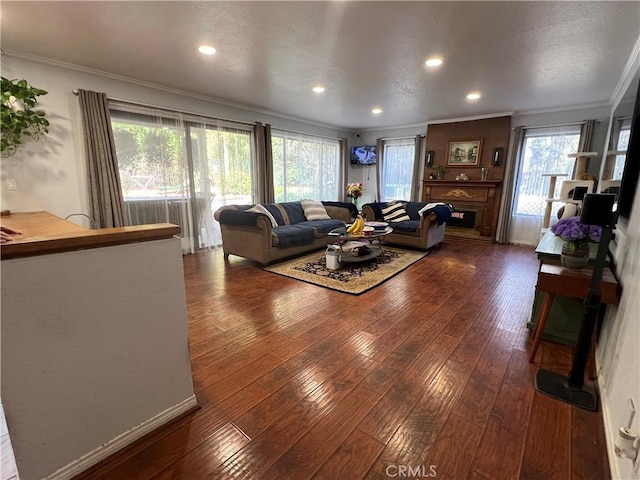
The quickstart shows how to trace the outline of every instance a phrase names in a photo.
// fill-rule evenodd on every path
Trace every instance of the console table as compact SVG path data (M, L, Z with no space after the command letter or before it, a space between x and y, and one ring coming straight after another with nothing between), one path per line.
M537 291L545 293L545 299L539 314L529 360L530 363L534 361L539 343L542 337L549 314L555 298L560 295L583 301L587 298L591 285L592 271L590 267L579 270L571 270L555 264L543 264L538 275ZM601 301L605 304L617 303L618 294L618 284L609 268L605 268L602 278L601 288Z
M549 306L548 321L542 338L569 345L575 345L578 337L581 321L583 317L583 301L559 292ZM564 241L548 230L540 241L535 251L540 263L539 273L545 264L560 265L561 252ZM537 286L535 294L531 317L527 325L531 330L535 329L536 323L543 304L544 295ZM590 243L590 251L589 262L593 263L597 253L598 244Z

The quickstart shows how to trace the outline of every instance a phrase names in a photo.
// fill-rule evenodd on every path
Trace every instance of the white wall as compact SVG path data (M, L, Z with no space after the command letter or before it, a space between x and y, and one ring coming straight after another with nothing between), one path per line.
M617 457L614 452L614 446L617 439L619 428L627 425L630 415L628 399L633 399L637 412L631 429L640 435L640 258L640 189L636 191L630 219L620 219L616 233L614 256L618 279L622 288L622 295L619 304L608 308L596 354L596 363L612 477L622 479L640 479L640 467L635 469L631 461ZM640 68L640 36L619 84L626 86ZM624 88L615 100L611 114L621 115L621 111L618 107L625 94ZM640 161L637 157L626 161Z
M307 123L252 110L222 104L193 96L188 96L121 79L53 64L5 55L2 60L3 76L10 78L24 78L32 85L48 91L48 94L39 98L39 107L47 112L47 117L51 123L50 133L38 142L26 142L14 156L1 161L1 208L16 211L32 211L45 210L64 218L71 213L88 213L86 174L82 130L78 100L73 93L74 88L104 92L111 98L162 107L175 110L249 123L257 122L268 123L274 128L334 138L346 138L350 133L334 128ZM16 179L16 191L7 191L6 179Z
M123 446L196 405L192 382L187 329L187 316L180 239L168 239L2 261L2 400L20 477L25 480L43 478L63 468L56 478L68 478Z
M627 224L622 224L617 230L617 247L615 253L615 259L619 281L622 287L622 294L619 305L609 307L607 313L597 351L597 369L611 466L613 478L628 479L640 479L640 470L633 471L633 466L630 460L616 457L612 451L618 436L618 428L627 425L630 415L627 399L632 398L638 412L631 429L640 435L640 271L640 194L636 194L631 217Z

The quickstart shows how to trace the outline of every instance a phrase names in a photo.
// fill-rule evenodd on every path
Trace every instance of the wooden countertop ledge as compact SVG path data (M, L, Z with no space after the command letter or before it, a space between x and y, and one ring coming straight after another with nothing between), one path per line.
M2 244L0 251L2 260L89 249L170 238L180 233L180 227L172 224L166 223L124 227L90 230L46 212L14 213L1 217L2 225L21 231L23 235L16 235L14 241Z

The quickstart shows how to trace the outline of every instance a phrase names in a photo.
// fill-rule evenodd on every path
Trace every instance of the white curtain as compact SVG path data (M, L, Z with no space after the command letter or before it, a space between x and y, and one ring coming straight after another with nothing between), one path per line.
M192 253L197 250L221 245L220 229L212 214L219 206L230 203L252 203L254 196L253 174L254 158L253 126L116 101L110 103L113 129L125 203L132 225L169 222L181 226L182 253Z
M123 194L131 225L138 225L156 223L171 223L181 226L182 253L194 253L196 246L191 208L192 198L188 176L188 168L185 135L185 128L182 115L158 109L120 104L111 102L111 114Z
M381 175L380 188L380 201L403 200L412 200L412 186L414 182L414 166L416 162L416 150L420 154L420 137L418 137L383 140L384 149L382 157L379 159Z
M253 204L258 186L254 184L256 162L252 160L255 156L256 144L254 140L255 131L253 127L237 123L200 117L201 118L189 118L188 129L191 139L189 156L192 160L193 178L193 197L195 201L196 232L200 248L216 247L222 245L221 233L219 224L212 215L221 206L231 204Z

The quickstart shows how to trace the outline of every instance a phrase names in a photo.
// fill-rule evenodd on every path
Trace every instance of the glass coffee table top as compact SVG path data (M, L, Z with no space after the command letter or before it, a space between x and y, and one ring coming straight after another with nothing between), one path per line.
M387 226L383 229L376 229L372 231L364 232L356 235L347 233L347 227L340 227L329 232L328 235L337 237L337 242L341 248L341 252L339 261L342 263L350 263L363 262L380 256L384 251L382 247L382 238L392 232L393 228ZM363 255L354 255L348 248L345 252L345 246L352 241L361 242L369 247L370 253ZM374 240L379 240L375 246L370 243Z

